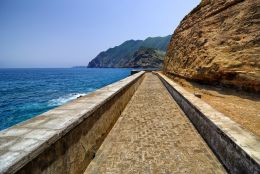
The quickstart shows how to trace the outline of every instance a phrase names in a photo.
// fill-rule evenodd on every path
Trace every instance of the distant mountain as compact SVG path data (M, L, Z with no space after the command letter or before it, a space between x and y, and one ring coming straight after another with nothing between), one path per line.
M148 48L142 47L137 51L136 51L132 57L124 64L125 67L140 68L162 68L163 64L164 57L166 52L165 51L157 50L153 48Z
M141 61L142 62L144 63L145 67L149 67L149 64L148 59L150 62L150 67L154 67L154 65L162 66L160 62L158 65L157 61L163 59L165 50L166 51L171 38L171 35L168 36L164 37L150 37L144 40L130 40L126 41L120 45L113 48L111 48L98 54L93 60L89 62L88 67L91 68L115 67L138 67L142 65ZM147 58L146 56L150 54L151 56L152 54L152 58ZM140 55L144 55L144 60L141 60L142 56ZM138 61L135 61L138 56Z

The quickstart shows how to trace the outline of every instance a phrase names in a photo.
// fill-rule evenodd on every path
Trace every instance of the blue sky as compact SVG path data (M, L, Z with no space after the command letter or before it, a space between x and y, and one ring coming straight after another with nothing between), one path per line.
M183 1L167 0L0 0L0 68L49 67L69 67L79 65L85 65L100 52L114 46L118 45L127 40L132 39L144 39L148 37L161 36L165 36L171 34L178 25L182 18L197 5L199 4L200 0L187 0Z

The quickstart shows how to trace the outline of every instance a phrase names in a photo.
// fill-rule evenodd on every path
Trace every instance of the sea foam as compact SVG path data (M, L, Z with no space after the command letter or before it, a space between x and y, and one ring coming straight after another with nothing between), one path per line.
M87 94L85 93L73 93L66 95L62 97L58 97L60 98L50 100L48 103L49 106L59 106L64 104L70 101L78 98L79 97L84 96Z

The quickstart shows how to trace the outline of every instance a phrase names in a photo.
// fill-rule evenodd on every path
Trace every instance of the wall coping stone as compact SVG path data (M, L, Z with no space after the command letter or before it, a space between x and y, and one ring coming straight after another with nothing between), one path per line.
M232 143L236 146L241 148L243 153L247 154L250 158L258 164L258 168L260 165L260 137L244 129L240 125L229 118L222 113L216 110L208 104L202 100L188 92L185 89L162 73L161 72L157 72L157 74L171 86L181 95L185 98L188 102L205 116L205 119L207 119L216 126L217 131L223 132L225 136L227 136Z
M72 129L78 125L96 110L118 93L129 86L137 79L141 77L146 72L142 71L99 89L85 96L80 97L70 102L39 115L26 121L22 122L4 130L0 131L0 174L5 173L14 173L17 171L33 159L67 133Z

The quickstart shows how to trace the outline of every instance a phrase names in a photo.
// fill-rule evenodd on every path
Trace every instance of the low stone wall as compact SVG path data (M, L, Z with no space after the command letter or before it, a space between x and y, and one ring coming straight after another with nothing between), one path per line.
M191 121L201 135L210 147L226 168L230 173L253 174L260 173L260 137L257 136L241 128L240 125L231 120L227 117L214 109L206 103L185 90L180 86L164 75L158 72L159 77L173 97Z
M65 173L78 174L83 173L89 163L95 156L97 150L115 123L141 82L143 77L144 72L140 72L136 74L100 89L88 95L79 98L67 104L49 111L36 117L0 132L0 173L21 173L28 174L32 173L65 174Z

